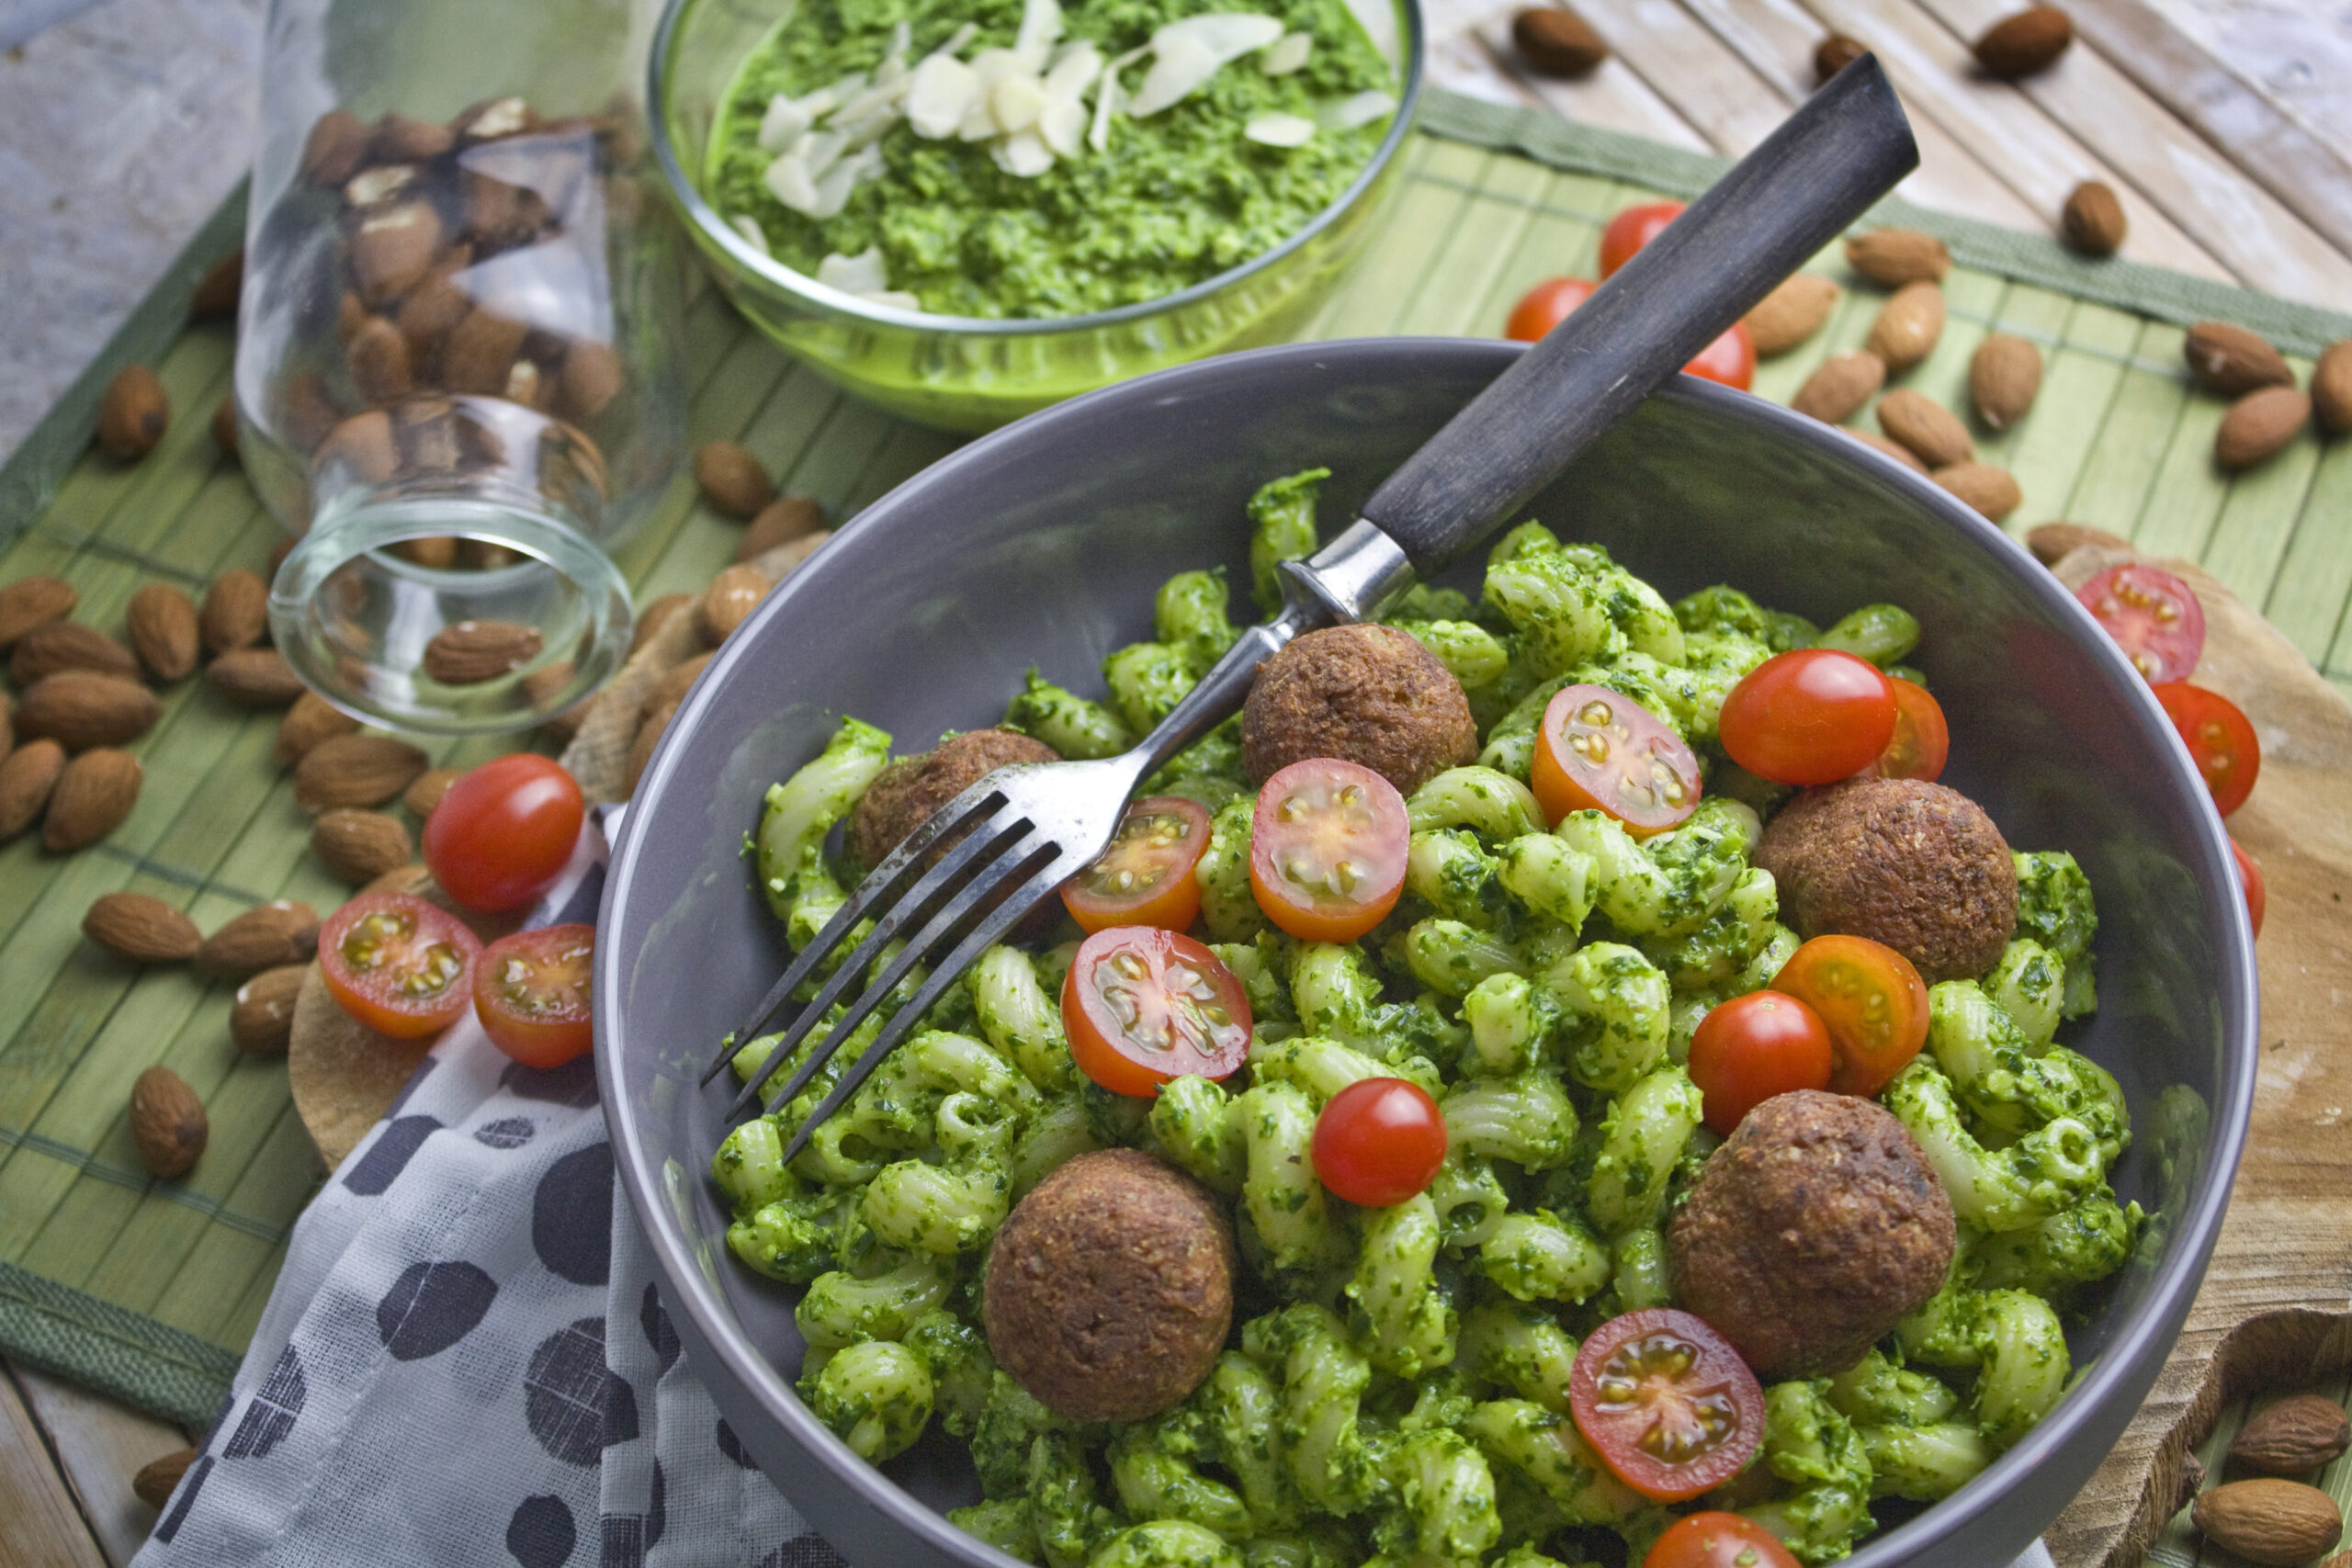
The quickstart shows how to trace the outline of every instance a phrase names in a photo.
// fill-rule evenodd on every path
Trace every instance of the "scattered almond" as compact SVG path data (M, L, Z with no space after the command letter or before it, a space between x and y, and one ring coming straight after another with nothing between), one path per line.
M1994 431L2006 431L2024 417L2036 400L2043 372L2040 351L2029 341L2007 333L1989 333L1972 356L1969 378L1970 394L1981 420Z
M437 767L426 770L411 782L401 795L402 804L421 821L427 818L451 785L461 774L461 769Z
M1917 282L1939 282L1950 270L1951 260L1948 247L1940 239L1918 231L1890 228L1872 231L1849 239L1844 249L1849 265L1871 280L1891 289Z
M1849 35L1833 32L1825 37L1816 47L1813 58L1817 85L1826 83L1847 65L1869 51L1867 46Z
M2258 334L2228 323L2208 321L2193 324L2184 339L2184 356L2192 378L2206 389L2232 397L2267 387L2293 385L2293 374L2277 349Z
M2069 195L2061 211L2061 229L2067 243L2076 250L2094 258L2114 254L2128 235L2128 219L2118 197L2109 186L2096 180L2079 183Z
M2004 468L1971 460L1930 471L1935 482L1989 519L1998 523L2022 502L2022 492L2014 477Z
M233 569L220 574L208 588L198 615L200 635L205 648L213 654L224 654L259 645L268 635L268 585L258 574L247 569Z
M67 621L52 621L34 628L17 641L9 658L9 677L24 688L51 674L76 669L135 681L139 674L139 661L130 649L96 628Z
M1608 58L1608 47L1586 20L1565 5L1534 6L1519 11L1511 20L1511 36L1515 47L1532 69L1546 76L1572 78L1586 76Z
M2026 544L2035 558L2046 566L2052 565L2074 549L2088 546L2109 548L2130 549L2130 541L2110 532L2089 525L2060 521L2037 525L2026 534Z
M1818 274L1796 273L1779 285L1745 317L1758 355L1770 358L1793 349L1811 338L1827 320L1842 291L1834 281ZM796 536L788 533L772 542L778 543Z
M294 1005L307 975L308 965L293 964L266 970L244 982L236 991L230 1021L231 1038L240 1050L249 1055L278 1055L287 1051L290 1039Z
M53 784L43 821L43 848L51 852L70 852L98 841L119 828L135 807L144 773L138 759L122 750L102 747L85 751L68 761Z
M187 1174L203 1152L209 1134L204 1104L184 1079L169 1069L157 1065L143 1071L134 1084L129 1112L130 1133L142 1162L153 1177L169 1180Z
M169 423L169 400L159 379L148 367L135 364L125 367L111 379L102 394L97 410L96 439L101 447L115 458L129 461L143 457L159 442Z
M200 652L199 617L196 606L180 588L165 583L153 583L141 589L130 601L126 610L126 628L138 661L155 681L169 682L182 679L194 671Z
M423 670L427 678L447 685L474 684L500 678L531 660L542 650L543 636L536 626L506 621L463 621L444 627L428 641L423 656Z
M67 761L63 748L53 739L37 739L15 749L0 763L0 841L15 838L39 819Z
M1840 432L1868 446L1924 477L1928 471L1927 466L1907 448L1896 442L1871 432L1839 426Z
M705 644L715 648L746 620L772 585L766 576L748 564L740 563L724 568L713 578L695 604L696 626Z
M199 277L190 295L190 314L199 319L216 319L234 316L238 310L244 268L244 251L240 247L212 264Z
M2264 1473L2285 1475L2319 1470L2352 1448L2352 1423L2337 1402L2315 1393L2291 1395L2269 1405L2249 1419L2229 1447L2228 1457L2233 1462Z
M291 766L323 740L356 732L360 722L314 693L306 690L296 699L281 721L273 750L273 763L281 768Z
M357 734L331 738L311 748L298 762L294 777L296 800L305 810L319 811L339 807L377 807L401 795L428 766L428 757L417 748L384 736Z
M198 969L214 976L243 981L268 969L309 963L316 949L321 920L309 904L279 900L247 909L214 931L199 948L195 960Z
M207 681L230 700L248 707L264 708L286 706L298 699L307 689L284 657L271 648L250 648L220 656L207 669Z
M135 681L84 671L65 671L39 681L23 693L14 721L17 735L27 738L51 737L71 752L81 752L95 747L119 745L145 733L160 718L162 704L155 694Z
M826 528L825 513L818 502L804 497L783 497L766 505L751 520L738 544L734 559L741 563L790 541ZM1758 353L1764 352L1759 339Z
M73 585L51 575L21 579L0 589L0 650L9 648L32 627L70 615L79 598Z
M150 964L184 962L193 957L202 942L202 932L183 910L153 896L131 892L117 892L99 897L88 908L82 922L83 934L94 943L134 963Z
M2266 1478L2228 1483L2200 1494L2191 1506L2191 1522L2214 1544L2253 1563L2282 1568L2312 1562L2335 1546L2342 1535L2342 1513L2329 1494L2300 1482Z
M1790 402L1792 410L1832 424L1839 423L1864 406L1880 389L1886 377L1886 364L1872 352L1850 351L1832 355L1818 366Z
M2312 399L2293 386L2272 386L2246 393L2233 403L2215 432L2215 459L2224 469L2240 470L2267 459L2289 445L2310 419Z
M729 441L710 441L698 447L694 459L695 478L707 502L715 510L731 518L747 522L775 498L775 487L759 459L743 446Z
M414 847L407 829L395 818L379 811L344 807L323 811L312 825L311 850L329 873L353 886L363 885L410 862Z
M716 655L712 653L704 653L684 660L666 673L646 701L646 711L650 712L678 705L695 681Z
M1917 389L1900 389L1885 393L1877 407L1878 421L1887 435L1917 455L1930 470L1969 461L1974 457L1973 446L1963 423L1958 417Z
M1923 360L1934 348L1945 322L1945 304L1938 284L1922 280L1899 287L1882 308L1868 335L1866 346L1884 362L1890 373L1907 369Z
M641 722L626 761L625 774L625 795L632 795L662 735L676 711L677 705L673 703L653 709Z
M357 890L354 897L382 892L410 893L424 896L431 882L430 870L421 863L413 863L386 872Z
M2315 415L2323 427L2333 434L2352 432L2352 339L2333 344L2318 356L2309 385Z
M146 1464L134 1476L131 1483L133 1492L139 1500L157 1509L164 1507L184 1474L198 1456L198 1450L189 1447L170 1452Z
M2064 52L2074 38L2069 16L2055 6L2038 6L2012 16L1995 25L1978 39L1973 50L1982 68L1993 75L2011 79L2030 75L2048 68Z
M684 593L672 593L660 596L638 614L633 628L628 654L631 658L651 639L671 616L691 607L694 596Z

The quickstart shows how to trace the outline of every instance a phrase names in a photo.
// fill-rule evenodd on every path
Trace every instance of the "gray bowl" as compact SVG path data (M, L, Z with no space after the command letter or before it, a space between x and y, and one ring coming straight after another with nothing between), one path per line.
M645 774L613 855L596 973L599 1077L621 1175L651 1244L684 1347L744 1446L818 1529L857 1565L1012 1564L939 1517L978 1494L954 1444L931 1438L879 1471L855 1457L803 1407L791 1387L801 1348L787 1291L737 1266L724 1246L727 1212L707 1172L731 1087L696 1089L701 1065L780 969L780 942L740 852L765 787L814 756L844 712L888 728L904 752L997 718L1030 665L1085 691L1102 655L1149 632L1153 592L1172 571L1218 563L1247 583L1245 500L1263 479L1320 462L1334 468L1322 512L1328 530L1519 351L1488 341L1380 340L1276 348L1169 370L1060 405L965 447L885 497L769 598L695 687ZM2162 1216L2075 1345L2079 1383L2041 1426L1962 1491L1870 1540L1852 1563L2004 1563L2045 1528L2084 1483L2142 1402L2194 1296L2220 1223L2246 1124L2256 1065L2255 964L2244 906L2223 834L2184 751L2144 684L2063 588L1997 529L1890 460L1779 406L1683 377L1595 447L1529 510L1566 537L1598 541L1671 598L1721 581L1825 623L1868 601L1899 601L1924 625L1920 659L1951 721L1951 783L1985 806L2015 846L2071 850L2098 891L2099 1011L2076 1044L2120 1077L2136 1134L2115 1185ZM1455 573L1475 583L1484 551Z

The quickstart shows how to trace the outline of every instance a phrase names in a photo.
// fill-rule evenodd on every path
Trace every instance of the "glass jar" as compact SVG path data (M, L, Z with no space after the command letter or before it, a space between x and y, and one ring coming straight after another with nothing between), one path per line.
M271 6L235 378L243 461L257 491L300 542L277 571L270 615L277 645L308 683L346 712L399 728L446 733L518 728L571 706L619 667L631 634L630 593L607 552L639 525L677 470L683 445L682 285L676 233L655 193L639 86L656 6L650 0L277 0Z

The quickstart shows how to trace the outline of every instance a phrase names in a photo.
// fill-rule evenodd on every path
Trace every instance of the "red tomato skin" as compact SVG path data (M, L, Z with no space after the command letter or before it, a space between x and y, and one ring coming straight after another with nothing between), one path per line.
M1702 1095L1704 1122L1727 1137L1753 1107L1780 1094L1801 1089L1825 1089L1830 1083L1835 1061L1831 1035L1818 1014L1803 999L1770 989L1733 998L1711 1010L1702 1020L1690 1041L1688 1071Z
M1610 277L1685 209L1684 202L1663 201L1629 207L1613 217L1604 230L1600 247L1599 271L1603 281Z
M1949 728L1939 704L1926 689L1908 680L1889 676L1889 684L1897 710L1896 725L1887 745L1867 772L1876 777L1936 782L1949 760Z
M1402 892L1409 847L1409 817L1402 796L1386 778L1367 767L1340 759L1319 758L1293 762L1269 776L1260 792L1252 819L1250 877L1253 894L1266 918L1286 933L1305 941L1351 942L1370 931L1393 909ZM1291 885L1277 856L1286 839L1304 835L1281 822L1276 815L1282 802L1295 792L1332 784L1360 786L1365 793L1376 837L1367 848L1374 860L1365 884L1351 896L1321 908L1307 908L1283 896Z
M1810 648L1775 655L1742 679L1724 700L1720 717L1720 739L1727 754L1747 771L1778 783L1810 785L1838 782L1863 770L1885 750L1896 724L1896 701L1888 678L1870 662L1840 650Z
M1143 899L1095 894L1083 885L1090 872L1082 872L1061 887L1061 898L1073 921L1089 933L1121 925L1149 925L1180 931L1189 927L1199 911L1201 894L1193 870L1208 845L1212 819L1206 808L1185 797L1147 797L1131 803L1123 822L1141 815L1161 814L1182 817L1190 830L1185 844L1152 853L1170 873L1156 895Z
M1682 824L1695 810L1703 790L1696 754L1665 723L1632 699L1610 688L1582 683L1561 688L1549 701L1540 721L1531 767L1531 787L1550 826L1578 809L1597 809L1621 824L1635 840L1648 839ZM1575 759L1569 730L1584 705L1597 699L1612 709L1609 727L1627 732L1611 744L1634 747L1636 755L1645 754L1678 775L1685 791L1679 804L1668 805L1653 798L1649 807L1623 810L1609 792L1596 795L1580 775L1607 766L1562 760L1564 750Z
M1317 1177L1326 1188L1348 1201L1368 1207L1393 1207L1425 1190L1447 1155L1447 1131L1437 1103L1418 1085L1402 1078L1370 1078L1350 1085L1326 1103L1317 1121L1310 1149Z
M1769 988L1802 999L1820 1016L1831 1037L1836 1062L1826 1089L1836 1093L1872 1099L1918 1052L1926 1043L1929 1019L1928 990L1915 966L1900 953L1868 938L1835 933L1809 939L1775 975ZM1901 1027L1877 1047L1862 1038L1849 997L1836 990L1854 969L1876 982L1878 991L1902 1007Z
M1081 1071L1106 1090L1134 1098L1155 1098L1161 1084L1190 1073L1221 1081L1243 1066L1253 1022L1241 983L1205 946L1182 934L1150 927L1111 928L1089 936L1080 945L1065 979L1060 1005L1073 1057ZM1117 1020L1096 1015L1092 977L1095 968L1123 948L1138 948L1162 965L1171 957L1196 970L1215 985L1235 1028L1233 1043L1213 1057L1193 1054L1190 1060L1172 1060L1166 1070L1148 1065L1123 1052L1115 1042Z
M380 893L355 897L330 915L320 931L318 955L322 975L335 1000L349 1016L377 1032L398 1038L416 1038L439 1032L462 1016L472 997L471 974L478 968L482 946L470 929L450 913L412 894ZM381 911L404 915L420 936L455 948L461 968L436 997L413 1000L371 994L379 987L366 974L350 970L341 950L356 926Z
M2187 679L2196 669L2208 632L2201 601L2188 583L2176 575L2143 563L2128 562L2098 573L2077 589L2076 598L2118 644L2142 676L2154 684Z
M1504 334L1508 340L1532 343L1539 340L1586 300L1600 286L1591 280L1572 276L1543 280L1530 288L1514 306L1507 322Z
M2236 705L2218 693L2180 681L2154 684L2152 690L2177 730L2211 794L2218 814L2225 818L2243 806L2254 787L2259 771L2260 747L2251 723Z
M1647 1308L1611 1318L1584 1340L1572 1365L1569 1389L1570 1415L1580 1433L1618 1479L1653 1501L1672 1503L1698 1496L1741 1471L1762 1440L1766 1420L1763 1392L1751 1368L1724 1337L1697 1315L1676 1308ZM1709 1450L1678 1463L1646 1452L1623 1438L1626 1417L1613 1415L1600 1390L1601 1372L1623 1348L1655 1337L1665 1339L1692 1352L1676 1381L1697 1381L1702 1390L1727 1394L1737 1418L1736 1429Z
M477 1018L493 1043L504 1054L526 1066L544 1069L560 1066L589 1052L594 1047L591 1009L585 993L550 1016L535 1017L510 1007L500 992L504 969L510 959L537 964L576 947L593 951L594 927L576 923L516 931L491 944L475 963L471 990ZM579 983L584 987L589 976L582 972Z
M2233 838L2230 844L2247 905L2252 934L2258 938L2262 929L2267 902L2267 890L2265 878L2258 863Z
M1736 321L1684 366L1684 373L1743 390L1751 389L1758 357L1750 330L1744 321Z
M459 904L482 912L503 912L526 905L556 879L571 858L584 818L584 801L576 780L553 760L532 753L517 753L486 761L454 781L424 826L422 853L437 884Z
M1709 1510L1683 1517L1661 1534L1644 1559L1642 1568L1799 1568L1798 1559L1762 1525L1736 1514Z

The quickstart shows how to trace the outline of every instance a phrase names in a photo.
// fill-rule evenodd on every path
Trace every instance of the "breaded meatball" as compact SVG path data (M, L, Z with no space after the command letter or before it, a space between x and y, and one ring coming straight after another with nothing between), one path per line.
M1872 1100L1822 1091L1799 1089L1757 1105L1712 1156L1667 1230L1669 1258L1678 1302L1725 1336L1764 1380L1833 1375L1853 1367L1877 1340L1942 1288L1955 1250L1955 1222L1949 1198L1908 1132Z
M1300 635L1261 666L1244 708L1241 734L1245 765L1252 781L1261 784L1278 769L1308 758L1334 757L1378 771L1407 795L1440 771L1475 760L1477 736L1462 685L1448 669L1408 635L1393 627L1351 623Z
M1059 754L1035 739L1001 728L985 728L952 736L928 753L893 762L869 786L854 809L844 829L844 846L852 861L871 870L905 837L958 793L999 767L1014 763L1057 761Z
M1207 1192L1171 1166L1136 1150L1115 1148L1082 1154L1051 1173L1015 1207L993 1242L985 1277L983 1312L989 1348L998 1363L1027 1392L1057 1414L1080 1421L1137 1421L1184 1401L1212 1370L1231 1325L1235 1242L1226 1215Z
M1996 963L2015 932L2018 886L2011 851L1988 816L1970 799L1947 786L1913 780L1864 778L1803 792L1771 819L1762 833L1754 860L1778 882L1781 918L1805 938L1836 932L1870 938L1903 953L1928 984L1982 976Z

